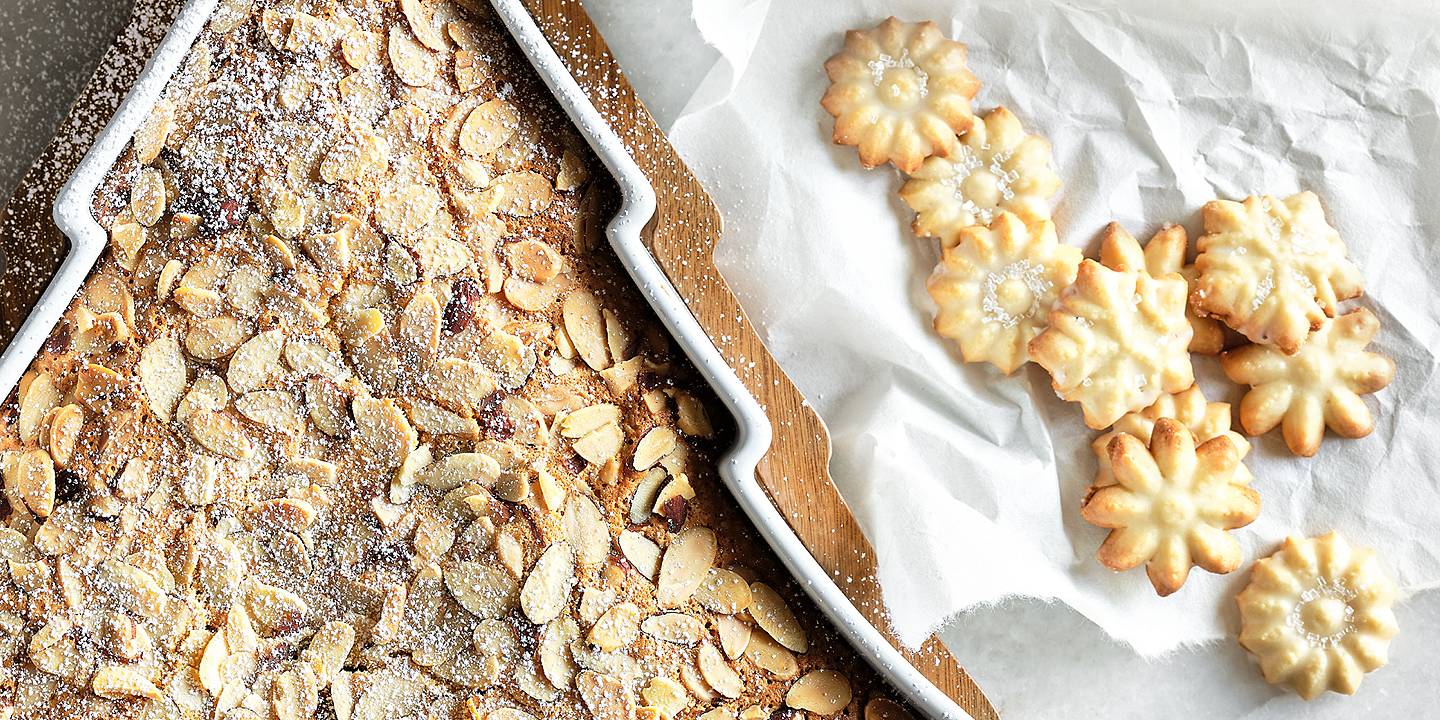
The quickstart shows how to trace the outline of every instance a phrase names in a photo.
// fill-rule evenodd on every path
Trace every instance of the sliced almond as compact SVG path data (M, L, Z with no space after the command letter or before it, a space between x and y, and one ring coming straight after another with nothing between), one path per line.
M302 421L302 409L300 403L291 392L283 390L262 390L245 394L235 400L236 410L246 418L274 430L285 432L296 432Z
M757 624L779 643L794 652L803 653L808 650L808 642L804 631L793 613L781 596L766 584L758 582L751 584L752 601L749 607L750 614Z
M382 598L380 615L371 631L371 642L375 644L387 644L394 641L398 634L405 615L406 603L408 592L406 586L401 583L395 582L387 584L382 591Z
M401 0L400 5L403 14L410 28L418 40L427 47L433 50L442 52L449 49L444 37L436 27L432 11L423 0Z
M577 676L576 687L583 703L596 720L635 720L635 699L632 690L617 678L586 670Z
M362 69L378 61L380 56L383 37L377 33L360 30L353 30L345 35L341 42L342 57L352 68Z
M726 657L732 660L737 659L746 651L751 637L752 629L750 625L731 615L719 615L714 618L716 625L717 633L721 643L721 647Z
M782 679L787 679L798 675L799 666L793 653L773 640L767 633L751 633L744 655L758 667Z
M689 600L706 577L713 564L717 547L715 533L707 527L690 527L674 536L667 548L661 564L656 594L657 605L665 610L682 606Z
M225 681L222 675L221 667L229 653L223 632L215 632L205 644L198 663L198 677L202 687L212 695L218 696L222 689Z
M250 328L244 323L232 317L222 316L193 322L185 340L185 348L193 357L206 361L215 361L228 356L250 337Z
M69 404L56 409L50 423L48 450L56 467L65 468L69 466L85 422L84 414L79 405Z
M241 425L229 413L201 410L190 414L185 421L186 427L193 439L203 447L221 456L236 460L247 460L253 453L253 448Z
M97 671L91 682L92 691L99 697L115 700L126 700L134 698L144 698L157 701L163 697L160 691L153 682L137 668L126 666L106 666Z
M17 427L22 443L28 443L35 439L43 419L62 402L62 395L56 387L53 376L49 373L42 373L34 375L27 386L23 381L19 390L20 406ZM144 356L142 352L142 365Z
M490 187L499 193L502 199L496 209L498 213L520 217L532 217L545 211L552 204L554 197L553 188L549 180L538 173L531 171L518 171L504 174L496 178Z
M247 22L253 13L254 0L221 0L210 19L209 29L217 35L225 35L242 26Z
M660 547L642 534L631 531L622 531L618 543L626 559L635 569L652 582L656 580L660 564L661 554Z
M507 101L498 98L485 102L471 111L461 128L459 139L460 147L466 152L477 157L483 157L492 153L513 136L519 120L514 109Z
M651 468L637 485L630 502L629 511L629 520L633 525L644 525L650 517L659 494L668 477L663 468Z
M392 26L389 31L388 44L388 56L396 76L404 83L413 87L427 87L434 83L439 69L439 63L437 57L409 33L399 26Z
M263 627L275 634L287 634L300 628L309 614L309 607L297 594L280 587L257 582L250 589L248 601L251 616Z
M427 365L434 359L437 352L440 336L442 309L434 293L427 288L414 295L401 314L398 337L404 347L415 359Z
M733 615L750 607L752 596L749 584L739 575L732 571L720 568L712 568L696 592L696 600L708 610L725 615Z
M660 459L674 450L677 443L677 438L674 432L665 426L657 426L649 431L637 444L634 452L632 466L636 471L646 471L655 465Z
M594 370L604 370L611 365L604 329L604 321L600 306L592 293L580 289L568 295L565 300L562 313L566 334L583 360Z
M572 496L565 509L562 524L570 544L574 548L576 561L583 565L594 565L604 562L608 556L611 544L609 526L598 506L588 496L577 494Z
M864 720L913 720L913 716L902 705L883 697L874 697L866 705L864 711Z
M149 165L157 159L175 125L175 110L173 102L165 99L156 104L149 115L136 131L133 142L136 159L141 165Z
M137 222L146 228L156 225L165 211L167 202L167 193L163 176L158 169L151 167L142 167L138 173L132 191L130 209Z
M122 402L125 397L128 384L126 378L113 370L97 364L87 362L80 370L75 379L74 394L89 409L103 414L115 410L118 403Z
M658 676L651 679L641 691L641 695L648 706L655 709L663 717L678 717L691 703L691 699L684 686L670 678L662 676Z
M445 493L467 483L477 483L486 487L494 485L500 477L502 469L498 461L484 453L474 452L452 454L443 458L421 471L418 478L421 483Z
M446 407L469 414L485 406L487 400L498 389L494 375L481 364L453 358L444 358L436 363L427 374L425 391L430 399Z
M847 677L833 670L822 669L812 671L795 682L788 691L785 698L786 705L791 708L809 711L821 716L833 715L848 707L852 698L852 687Z
M444 581L452 596L469 612L482 619L501 618L517 604L517 587L512 576L501 570L487 564L471 562L461 562L445 574Z
M298 498L279 498L257 502L251 505L246 514L247 521L254 527L281 530L297 533L303 533L313 525L316 519L317 513L313 505L308 501Z
M21 499L33 514L40 518L46 518L53 512L55 505L56 482L54 464L49 454L44 449L33 449L11 456L5 464L4 471L4 486L8 495Z
M708 642L700 646L697 657L697 662L701 675L706 683L719 694L730 699L738 698L745 690L744 684L738 673L732 668L718 649Z
M524 279L517 276L511 276L504 281L504 295L506 300L517 308L530 312L541 312L546 310L558 299L560 290L559 283L541 283Z
M555 183L556 189L563 191L572 191L583 185L589 179L589 172L582 157L568 148L562 152L559 171Z
M674 391L673 395L677 408L677 424L681 431L690 437L711 437L714 431L703 404L691 394L680 391Z
M620 420L621 415L619 406L605 403L588 406L575 411L565 416L559 423L558 428L561 435L570 438L580 438L608 424L617 424Z
M531 622L540 625L550 622L564 609L574 578L575 560L573 551L567 542L561 541L553 544L537 559L529 574L521 591L520 604L522 610Z
M618 425L612 424L606 424L574 442L573 447L576 453L593 464L602 465L617 456L623 444L624 436Z
M328 435L338 436L344 433L348 416L347 409L348 399L335 383L323 377L313 376L305 380L305 399L309 412L309 417L316 427Z
M226 373L226 380L231 390L236 393L246 393L259 388L284 371L279 362L286 338L281 330L276 329L259 333L239 346L232 355Z
M556 689L567 690L572 686L577 670L569 647L581 635L576 621L569 617L560 617L550 622L543 631L538 654L544 676Z
M480 87L490 76L490 68L475 50L462 49L455 52L455 78L458 90L462 93L471 93Z
M391 398L377 399L365 396L357 396L351 402L351 411L355 421L357 434L380 467L388 470L399 466L409 452L415 448L418 441L415 433L402 409Z
M634 604L622 603L611 608L596 620L587 637L588 642L603 651L613 651L630 645L635 639L639 632L640 611Z

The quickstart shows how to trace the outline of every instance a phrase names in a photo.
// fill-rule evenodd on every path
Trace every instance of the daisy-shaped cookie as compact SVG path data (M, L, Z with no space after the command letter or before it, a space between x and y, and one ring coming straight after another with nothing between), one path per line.
M1120 418L1110 429L1092 442L1092 450L1096 453L1098 468L1091 492L1115 482L1109 458L1109 443L1120 434L1130 434L1148 445L1157 421L1162 418L1176 419L1190 431L1200 444L1216 437L1228 437L1243 461L1251 446L1244 437L1232 429L1231 407L1229 403L1207 402L1198 383L1179 393L1161 395L1157 401L1142 411L1129 413ZM1244 465L1240 464L1236 468L1234 480L1247 485L1253 477Z
M1192 332L1184 314L1186 288L1183 278L1174 274L1156 278L1139 271L1115 271L1088 259L1081 263L1075 283L1062 293L1045 330L1029 343L1029 357L1050 371L1053 389L1061 398L1081 404L1088 427L1105 429L1126 414L1151 406L1163 392L1181 392L1195 382L1187 348Z
M1101 263L1116 270L1142 270L1155 277L1177 272L1184 278L1190 291L1195 287L1196 272L1193 265L1184 264L1189 240L1183 226L1166 224L1142 248L1139 242L1117 222L1111 222L1102 233ZM1225 340L1223 326L1215 319L1199 315L1187 304L1186 315L1193 333L1188 349L1194 353L1213 355L1223 350Z
M966 65L967 52L964 44L945 38L934 22L906 23L891 17L872 29L847 31L843 50L826 61L825 68L832 83L821 104L836 119L833 138L837 144L857 146L862 164L870 169L889 161L905 173L915 172L927 156L949 153L955 144L955 135L968 129L974 121L971 101L981 85Z
M1039 136L1026 134L1018 118L1004 107L997 107L962 135L958 145L949 157L930 157L900 189L901 197L917 214L912 227L917 235L940 238L948 244L962 228L977 224L988 225L1000 210L1008 210L1028 219L1049 219L1050 213L1046 202L1058 189L1061 182L1051 166L1051 153L1049 143Z
M1026 221L1004 210L989 226L971 226L959 232L957 243L944 248L940 262L928 281L928 291L938 306L935 321L937 334L956 341L966 362L990 362L1008 375L1028 360L1027 345L1044 327L1047 316L1062 290L1074 280L1082 255L1079 249L1058 243L1054 226L1049 220Z
M1327 223L1318 196L1307 191L1286 198L1250 197L1243 202L1211 201L1201 209L1206 233L1198 239L1197 276L1191 302L1199 312L1219 318L1257 344L1273 344L1287 354L1294 354L1325 318L1335 316L1337 302L1361 295L1362 279L1359 270L1346 256L1346 249L1336 230Z
M1294 355L1287 355L1270 346L1252 344L1221 354L1221 366L1232 381L1252 386L1240 402L1240 424L1250 436L1264 434L1280 423L1287 446L1295 455L1312 456L1318 451L1326 426L1345 437L1356 438L1368 435L1373 429L1373 416L1359 395L1376 392L1390 384L1396 367L1390 358L1364 350L1379 330L1379 320L1369 311L1361 307L1323 324Z
M1119 434L1111 440L1108 450L1117 483L1098 489L1081 508L1082 517L1092 524L1112 530L1097 553L1097 560L1107 567L1120 572L1145 564L1148 577L1159 596L1168 596L1182 587L1193 565L1221 575L1233 571L1242 562L1240 545L1225 531L1247 525L1259 514L1260 497L1253 487L1233 481L1240 454L1229 437L1216 437L1196 447L1194 436L1178 420L1162 418L1156 422L1149 446L1130 434Z
M1386 665L1390 641L1399 631L1392 609L1396 588L1372 549L1352 547L1335 531L1313 539L1288 538L1274 555L1255 562L1249 584L1237 596L1241 619L1240 644L1256 657L1267 682L1291 686L1303 699L1312 699L1327 691L1354 695L1364 675Z

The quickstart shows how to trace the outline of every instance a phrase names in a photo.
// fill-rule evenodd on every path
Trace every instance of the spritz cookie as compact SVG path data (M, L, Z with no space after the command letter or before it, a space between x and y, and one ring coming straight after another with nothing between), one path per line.
M912 226L916 235L939 238L949 244L964 227L977 224L988 225L1001 210L1008 210L1027 219L1049 219L1050 213L1047 201L1060 188L1060 179L1051 166L1051 147L1043 137L1026 133L1019 119L1005 107L997 107L962 135L955 151L948 157L930 157L900 189L901 197L917 214Z
M1049 326L1029 343L1029 357L1050 371L1054 391L1063 399L1081 404L1087 426L1104 430L1127 413L1148 408L1162 393L1183 391L1195 382L1187 348L1193 333L1184 315L1186 287L1183 278L1175 274L1156 278L1139 271L1115 271L1089 259L1081 263L1075 283L1063 292L1049 319Z
M1049 313L1060 294L1075 278L1082 255L1080 249L1058 243L1054 225L1046 219L1027 222L1007 211L1002 211L989 226L970 226L959 232L956 244L944 248L941 260L928 281L928 290L938 307L934 324L939 335L956 341L966 362L989 362L1008 375L1028 360L1027 345L1044 327Z
M1235 473L1240 464L1240 453L1229 437L1219 436L1196 446L1193 434L1178 420L1163 417L1156 422L1149 445L1132 435L1118 433L1107 447L1116 483L1097 490L1081 508L1083 518L1092 524L1112 530L1097 553L1097 561L1112 570L1123 571L1145 564L1147 575L1158 595L1168 596L1182 587L1193 565L1221 575L1236 570L1242 559L1239 543L1226 531L1248 525L1259 515L1260 495L1247 484L1235 482Z
M1179 393L1161 395L1157 401L1142 411L1127 413L1106 432L1092 441L1092 450L1096 453L1098 469L1091 491L1115 483L1108 452L1110 440L1122 433L1129 434L1148 444L1157 421L1162 418L1175 419L1192 432L1197 442L1202 443L1216 437L1227 437L1236 448L1242 461L1250 449L1250 444L1243 436L1232 429L1231 407L1229 403L1207 401L1198 383ZM1248 469L1242 464L1237 466L1234 481L1248 484L1252 477Z
M1270 196L1250 197L1242 202L1217 200L1207 203L1202 210L1205 232L1198 240L1197 277L1191 301L1199 312L1219 318L1253 342L1274 345L1287 354L1295 354L1311 333L1319 328L1326 317L1335 317L1337 302L1362 294L1362 280L1359 270L1346 256L1346 249L1336 230L1327 223L1318 196L1308 190L1281 200Z
M1361 308L1324 323L1294 355L1287 355L1269 346L1252 344L1221 354L1221 364L1227 376L1235 382L1252 386L1240 403L1240 424L1250 435L1260 435L1280 424L1287 446L1295 455L1312 456L1318 451L1326 426L1344 437L1356 438L1368 435L1373 429L1373 416L1360 395L1373 393L1389 385L1396 368L1391 358L1364 350L1379 330L1379 320L1368 310Z
M1288 685L1307 701L1327 691L1355 694L1365 674L1386 665L1390 641L1400 630L1391 609L1397 589L1372 549L1352 547L1334 531L1314 539L1287 538L1278 552L1255 562L1248 585L1237 596L1241 619L1240 644L1257 658L1267 682Z
M857 146L862 164L869 169L890 161L904 173L914 172L928 156L953 152L956 134L969 130L974 121L971 103L981 84L966 66L967 52L965 45L945 37L933 22L907 23L891 17L872 29L847 31L843 50L826 61L825 69L832 82L821 103L836 120L832 139L838 144Z
M1182 225L1165 224L1143 247L1120 223L1111 222L1102 233L1101 263L1116 270L1143 270L1156 277L1178 272L1186 281L1188 290L1194 292L1196 273L1194 266L1185 263L1188 246L1188 235ZM1186 317L1192 328L1193 334L1189 346L1190 352L1208 355L1218 354L1224 347L1225 338L1222 324L1215 319L1197 314L1187 303Z

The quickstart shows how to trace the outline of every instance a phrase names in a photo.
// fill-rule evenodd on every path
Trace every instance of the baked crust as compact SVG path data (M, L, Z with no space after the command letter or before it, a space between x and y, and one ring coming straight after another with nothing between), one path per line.
M1252 436L1264 434L1280 424L1288 449L1298 456L1313 456L1319 449L1327 426L1343 437L1356 438L1371 434L1374 424L1372 415L1361 396L1385 388L1393 378L1396 366L1390 358L1364 350L1379 331L1379 320L1368 310L1360 307L1322 325L1296 353L1290 356L1274 347L1252 344L1226 352L1221 357L1221 366L1232 381L1252 386L1240 403L1241 426Z
M1087 426L1104 430L1127 413L1141 410L1153 404L1163 393L1181 392L1195 383L1188 348L1192 330L1184 315L1185 283L1177 273L1157 278L1139 270L1114 271L1088 258L1081 263L1074 284L1065 290L1050 315L1049 326L1029 343L1030 357L1051 373L1053 390L1063 399L1081 404Z
M1058 243L1053 224L1047 220L1026 220L1003 210L989 226L970 226L959 231L955 243L944 248L941 260L928 280L927 289L937 305L935 328L939 335L956 341L966 362L989 362L1008 375L1028 360L1027 345L1041 330L1062 289L1072 282L1082 255L1078 249Z
M1199 253L1195 265L1198 274L1190 301L1198 312L1217 317L1255 343L1274 345L1287 354L1295 354L1311 332L1316 331L1327 317L1334 317L1339 302L1362 294L1362 279L1358 269L1346 256L1346 249L1336 230L1327 223L1318 196L1308 190L1283 199L1265 196L1247 198L1242 202L1214 200L1201 208L1205 232L1197 241Z
M1253 488L1235 481L1235 471L1239 464L1239 453L1230 439L1221 435L1197 446L1193 435L1176 419L1159 418L1148 446L1133 435L1119 434L1110 441L1109 454L1117 483L1098 489L1081 508L1081 515L1092 524L1112 530L1096 554L1100 563L1119 572L1143 565L1157 594L1163 597L1180 590L1193 565L1221 575L1235 570L1242 560L1240 545L1225 531L1247 525L1259 514L1260 496Z
M1048 200L1060 188L1060 179L1051 166L1051 150L1048 142L1040 136L1026 133L1018 117L1003 107L997 107L960 136L958 145L948 158L939 156L928 158L900 189L901 198L917 213L912 227L916 235L939 238L947 245L957 243L959 230L972 225L989 225L1002 210L1014 213L1028 221L1050 219Z
M833 139L836 144L856 146L863 166L871 168L890 162L906 174L917 170L928 156L952 154L956 144L955 135L969 129L975 120L970 103L981 85L966 65L966 46L944 36L934 22L906 23L891 16L872 29L846 31L844 48L825 62L825 69L832 83L820 103L835 119Z
M1396 589L1375 552L1368 548L1353 548L1335 531L1309 540L1290 536L1272 556L1255 561L1248 585L1236 596L1242 622L1238 642L1257 659L1267 682L1287 685L1305 699L1313 699L1327 691L1354 695L1365 674L1386 665L1389 643L1399 630L1392 608Z

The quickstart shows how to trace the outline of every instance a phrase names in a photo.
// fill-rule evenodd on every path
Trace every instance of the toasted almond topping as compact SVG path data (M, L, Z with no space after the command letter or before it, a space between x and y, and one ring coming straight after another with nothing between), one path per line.
M242 394L259 388L284 371L279 362L286 338L281 330L276 329L259 333L242 344L236 349L231 357L226 374L226 381L233 392Z
M750 587L743 578L733 571L720 568L712 568L704 581L696 592L696 600L708 610L726 615L732 615L750 607L752 596Z
M345 35L341 42L341 49L343 58L352 68L359 69L369 66L379 60L383 38L377 33L360 30L353 30Z
M218 696L224 686L224 680L222 676L222 665L229 655L224 632L215 632L205 644L198 665L198 676L202 687L212 695Z
M494 180L490 188L499 192L502 199L495 212L519 217L532 217L545 211L553 203L554 195L552 184L544 176L532 171L521 171L503 174Z
M84 413L77 404L69 404L56 409L50 422L49 443L49 452L56 466L62 468L69 467L85 421Z
M843 675L832 670L821 669L812 671L795 682L787 693L785 700L787 707L810 711L822 716L834 715L848 706L853 695L849 680Z
M256 581L249 593L249 608L251 616L273 634L286 634L300 629L309 613L309 607L297 594L285 589Z
M641 625L641 629L648 635L657 639L676 644L690 646L698 642L705 635L705 626L701 621L689 614L672 612L648 617Z
M618 424L621 415L619 407L612 404L604 403L589 406L575 411L565 416L559 423L559 431L562 436L570 438L580 438L608 424Z
M410 28L418 40L427 47L436 51L445 51L449 49L444 37L437 28L434 20L433 11L421 0L401 0L400 5L403 14Z
M690 437L711 437L713 433L713 428L703 405L693 395L680 391L675 391L673 395L677 408L677 423L681 431Z
M589 172L581 156L566 148L562 153L559 170L555 184L557 189L563 191L572 191L583 185L589 178Z
M18 496L36 517L47 518L54 510L56 486L54 464L49 454L44 449L34 449L11 456L4 469L4 488L13 497Z
M317 513L312 504L305 500L297 498L278 498L258 502L250 506L247 515L249 523L253 526L270 528L298 533L302 533L314 524Z
M251 331L246 324L232 317L222 316L193 322L185 340L185 348L192 356L205 361L218 360L230 355L246 340L250 337Z
M520 596L521 609L532 623L543 625L554 619L564 608L574 581L575 557L569 543L562 541L553 544L537 559L526 580Z
M143 165L149 165L157 159L175 125L175 108L173 102L164 98L156 104L147 118L136 131L133 141L137 161Z
M443 492L447 492L467 483L477 483L486 487L494 485L500 477L502 471L499 462L486 454L477 452L468 452L449 455L427 467L419 475L419 482Z
M393 641L397 636L404 618L408 592L405 585L397 582L386 585L382 592L381 613L371 631L371 642L375 644L387 644Z
M630 687L613 676L605 675L586 670L577 676L576 686L583 703L596 720L634 720L635 710L635 699Z
M469 612L482 619L501 618L516 605L517 589L512 576L490 565L472 562L461 562L445 574L445 584L454 598ZM523 608L524 602L522 594L521 603Z
M574 548L577 561L583 565L595 565L605 561L608 556L611 544L609 527L601 510L588 496L576 494L572 496L566 507L562 522L569 544Z
M711 530L703 527L691 527L673 537L661 563L656 594L657 603L661 608L668 609L680 607L689 600L706 577L713 564L717 549L715 533Z
M33 376L28 385L23 384L19 390L20 404L20 412L17 425L21 441L28 443L35 439L42 420L61 403L62 396L56 387L52 375L42 372Z
M349 400L335 383L322 377L313 376L306 380L305 395L306 404L309 408L309 417L322 432L332 436L339 436L345 431L348 414L346 409Z
M126 378L106 367L92 363L86 363L77 375L74 390L75 396L90 409L103 414L114 409L114 405L124 397L127 386Z
M571 617L560 617L550 622L544 629L538 651L542 672L551 685L560 690L568 690L572 684L577 671L570 648L573 642L579 639L580 633L577 623Z
M685 688L679 683L667 677L659 676L651 679L641 691L641 696L648 705L656 710L664 717L676 717L691 704L691 700Z
M775 641L767 633L752 633L745 650L746 657L758 667L767 671L782 679L791 678L798 674L798 664L793 653Z
M309 643L301 655L301 660L308 664L313 674L322 683L328 683L335 674L340 671L354 644L356 636L354 628L345 622L332 621L324 624L311 638Z
M137 222L146 227L151 227L156 225L165 211L167 202L167 193L163 176L158 169L151 167L142 167L137 175L132 192L130 209Z
M159 701L163 695L152 681L136 668L125 666L106 666L97 671L91 683L93 692L100 697L116 700L125 700L130 698L141 697Z
M621 533L619 539L619 545L627 561L640 573L651 581L655 581L660 566L661 552L659 546L642 534L628 530Z
M378 465L386 470L398 467L411 450L417 446L417 437L402 409L391 398L377 399L365 396L357 396L351 402L351 410L355 420L357 433Z
M805 653L808 649L808 642L804 631L791 610L780 595L764 583L756 582L751 585L752 601L749 608L750 614L757 624L779 643L789 649L798 653Z
M700 672L705 682L722 696L732 699L739 697L745 690L744 684L739 675L726 661L721 652L707 641L700 646L697 658Z
M599 305L593 294L581 290L570 293L565 299L562 315L567 336L581 357L592 369L603 370L609 367L611 363L604 331L604 319Z
M727 658L733 660L739 657L746 651L751 637L752 629L750 625L734 616L728 615L719 615L714 617L717 633L721 642L721 647Z
M864 720L913 720L913 716L901 705L884 697L874 697L865 705L864 714Z
M200 410L190 414L186 419L185 425L193 439L203 447L219 455L236 460L245 460L253 454L253 447L241 426L230 413Z
M640 610L634 604L624 603L611 608L597 619L586 638L591 644L603 651L613 651L630 645L639 633Z
M480 87L490 76L490 68L476 51L465 49L455 52L455 77L458 90L462 93L471 93Z
M486 102L475 108L466 119L461 129L459 138L460 146L465 152L478 157L483 157L492 153L513 136L518 120L513 106L501 99L494 99Z
M436 80L439 64L435 55L401 27L392 25L389 32L388 45L388 56L395 74L403 83L415 87L425 87L431 85Z
M253 12L253 0L220 0L219 5L211 16L209 27L212 32L218 35L225 35L242 26L248 21Z
M677 443L677 438L674 432L665 426L657 426L649 431L637 444L634 453L632 467L638 471L646 471L655 465L660 459L674 450Z

